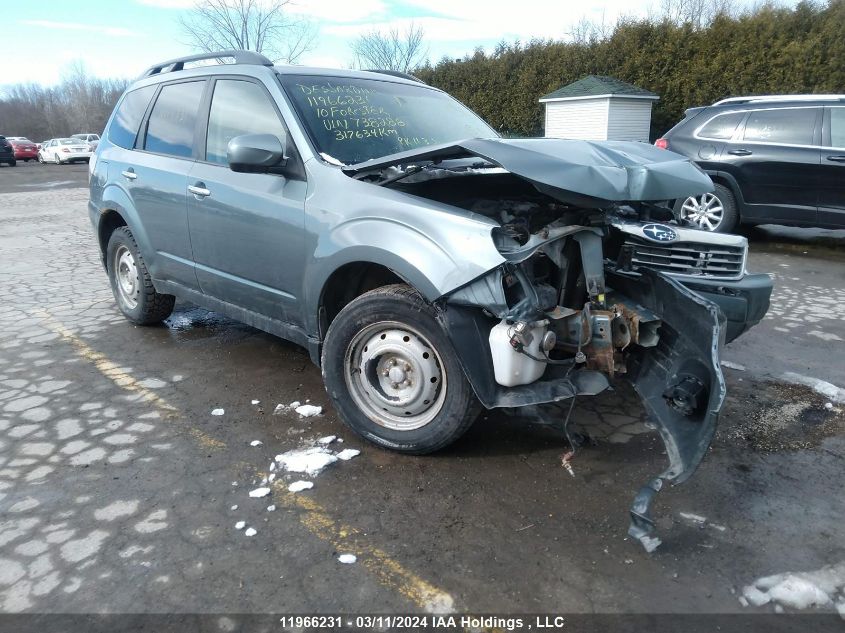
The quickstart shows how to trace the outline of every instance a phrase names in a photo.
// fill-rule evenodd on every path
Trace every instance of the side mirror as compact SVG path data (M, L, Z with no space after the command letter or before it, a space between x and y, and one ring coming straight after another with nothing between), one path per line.
M238 172L261 173L280 173L284 167L288 158L286 154L286 135L279 136L268 134L248 134L235 137L230 140L227 147L227 159L231 170Z

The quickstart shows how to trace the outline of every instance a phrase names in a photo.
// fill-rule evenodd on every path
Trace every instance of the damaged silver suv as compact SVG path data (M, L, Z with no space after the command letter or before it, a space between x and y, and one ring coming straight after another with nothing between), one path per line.
M396 74L276 66L255 52L228 51L168 61L150 68L120 99L91 164L89 211L118 306L131 322L150 325L166 319L178 297L305 346L321 369L328 392L341 418L361 436L385 448L422 455L452 443L475 421L480 408L540 406L603 392L615 376L632 382L667 447L669 467L641 490L632 509L632 534L650 544L648 503L663 481L681 482L691 475L708 448L726 391L719 365L720 347L765 316L771 290L770 277L745 273L746 239L668 224L672 211L662 202L712 191L712 181L686 158L640 143L503 139L472 112L440 90ZM189 68L189 64L210 58L235 63Z

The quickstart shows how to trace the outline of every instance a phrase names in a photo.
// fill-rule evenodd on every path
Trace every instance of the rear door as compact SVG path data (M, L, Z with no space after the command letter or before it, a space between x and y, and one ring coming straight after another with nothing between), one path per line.
M817 191L819 183L820 143L822 107L787 107L783 108L764 108L751 110L737 139L731 141L722 153L721 161L737 180L744 200L743 219L789 224L815 224L817 216Z
M845 228L845 105L826 107L821 157L818 220L819 225L834 228Z
M298 155L271 95L260 81L245 77L216 78L213 85L202 157L190 171L188 201L190 230L197 276L203 292L228 302L273 318L297 325L301 323L298 296L302 286L305 178L278 174L238 173L229 170L226 154L228 141L241 134L262 134L287 135L289 167L300 164Z
M207 81L195 79L162 84L141 128L135 147L121 164L110 165L110 178L118 178L125 182L154 252L155 263L150 269L154 278L178 283L193 289L197 288L187 223L187 178L197 153L196 142L199 111Z

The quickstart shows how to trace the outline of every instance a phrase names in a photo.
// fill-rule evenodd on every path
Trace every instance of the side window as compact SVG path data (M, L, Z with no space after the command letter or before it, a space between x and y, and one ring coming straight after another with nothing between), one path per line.
M280 136L285 134L285 129L269 97L262 87L252 82L226 79L216 81L209 114L206 150L206 161L227 165L227 145L232 138L244 134L271 134Z
M830 110L830 147L845 148L845 107L832 107Z
M205 85L204 80L163 86L150 115L145 139L144 150L179 157L191 157L193 153L194 133L200 103Z
M727 140L731 139L737 127L745 115L744 111L717 115L701 128L698 133L699 137L707 139L720 140Z
M811 145L813 141L813 135L817 109L807 108L798 109L783 109L752 111L745 125L744 140L749 141L803 145Z
M127 93L121 102L109 128L108 133L109 140L116 145L128 149L133 148L141 121L155 90L155 86L151 85Z

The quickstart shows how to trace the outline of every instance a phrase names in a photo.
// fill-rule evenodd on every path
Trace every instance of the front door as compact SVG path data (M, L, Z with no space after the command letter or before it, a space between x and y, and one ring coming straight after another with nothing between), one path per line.
M265 87L255 79L216 79L209 109L204 160L197 161L189 175L188 209L191 239L198 280L203 293L272 318L297 325L302 323L298 300L301 286L303 263L304 204L306 192L306 180L277 174L237 173L229 169L226 154L228 141L241 134L273 134L281 136L286 132L281 116ZM288 140L291 162L298 159Z

